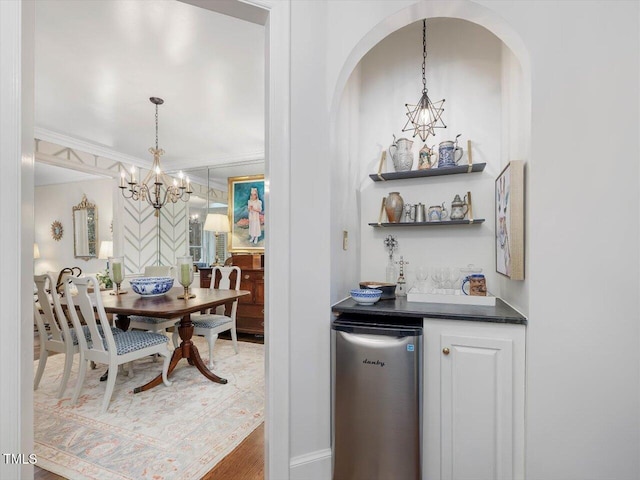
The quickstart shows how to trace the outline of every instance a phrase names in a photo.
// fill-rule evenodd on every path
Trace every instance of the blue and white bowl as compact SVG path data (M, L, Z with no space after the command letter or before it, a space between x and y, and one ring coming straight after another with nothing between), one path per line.
M136 293L143 296L154 296L163 295L172 288L174 280L172 277L139 277L137 278L132 278L130 282L132 290Z
M375 289L371 289L367 288L365 289L354 289L349 292L354 301L362 305L372 305L376 303L380 298L383 290Z

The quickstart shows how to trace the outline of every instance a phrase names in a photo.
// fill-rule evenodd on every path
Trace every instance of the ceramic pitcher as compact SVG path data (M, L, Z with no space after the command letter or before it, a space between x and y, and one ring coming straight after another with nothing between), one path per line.
M395 170L398 172L411 170L413 163L413 153L412 151L413 141L405 138L397 139L393 135L394 143L388 147L388 151L391 156Z

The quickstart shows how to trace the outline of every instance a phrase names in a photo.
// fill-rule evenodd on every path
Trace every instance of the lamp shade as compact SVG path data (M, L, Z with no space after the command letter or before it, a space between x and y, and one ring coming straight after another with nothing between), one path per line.
M230 232L230 226L229 219L227 215L219 214L208 214L205 221L204 227L203 227L205 231L212 231L216 233L223 233Z
M100 248L98 258L101 259L108 259L108 258L113 256L113 242L111 241L102 241L100 245Z
M33 258L36 259L40 258L40 254L38 244L36 243L34 243L33 248Z

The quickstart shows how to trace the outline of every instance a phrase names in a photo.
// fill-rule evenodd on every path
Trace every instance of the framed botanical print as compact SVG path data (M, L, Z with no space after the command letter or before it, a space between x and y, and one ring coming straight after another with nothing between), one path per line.
M255 176L228 177L228 208L231 232L228 237L228 251L233 252L245 251L256 252L264 252L265 224L265 214L264 175L253 175Z
M495 183L496 271L512 280L524 280L524 161L511 161L498 176Z

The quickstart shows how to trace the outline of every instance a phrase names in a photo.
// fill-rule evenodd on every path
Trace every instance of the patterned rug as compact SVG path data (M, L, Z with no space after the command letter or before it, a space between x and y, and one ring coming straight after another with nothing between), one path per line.
M219 339L215 346L216 374L228 380L228 385L212 383L182 359L170 377L174 384L170 387L162 385L135 395L132 388L144 384L162 371L162 361L153 362L151 357L134 362L134 375L131 379L124 373L119 373L108 411L104 414L100 413L105 385L98 377L106 370L100 364L96 370L88 369L81 395L76 406L70 403L78 372L77 355L64 397L56 398L65 357L59 354L49 358L38 390L34 391L34 431L37 466L73 480L90 479L104 480L143 479L200 479L264 421L264 344L240 342L240 354L235 355L231 341ZM193 337L206 364L208 356L206 342L202 337Z

